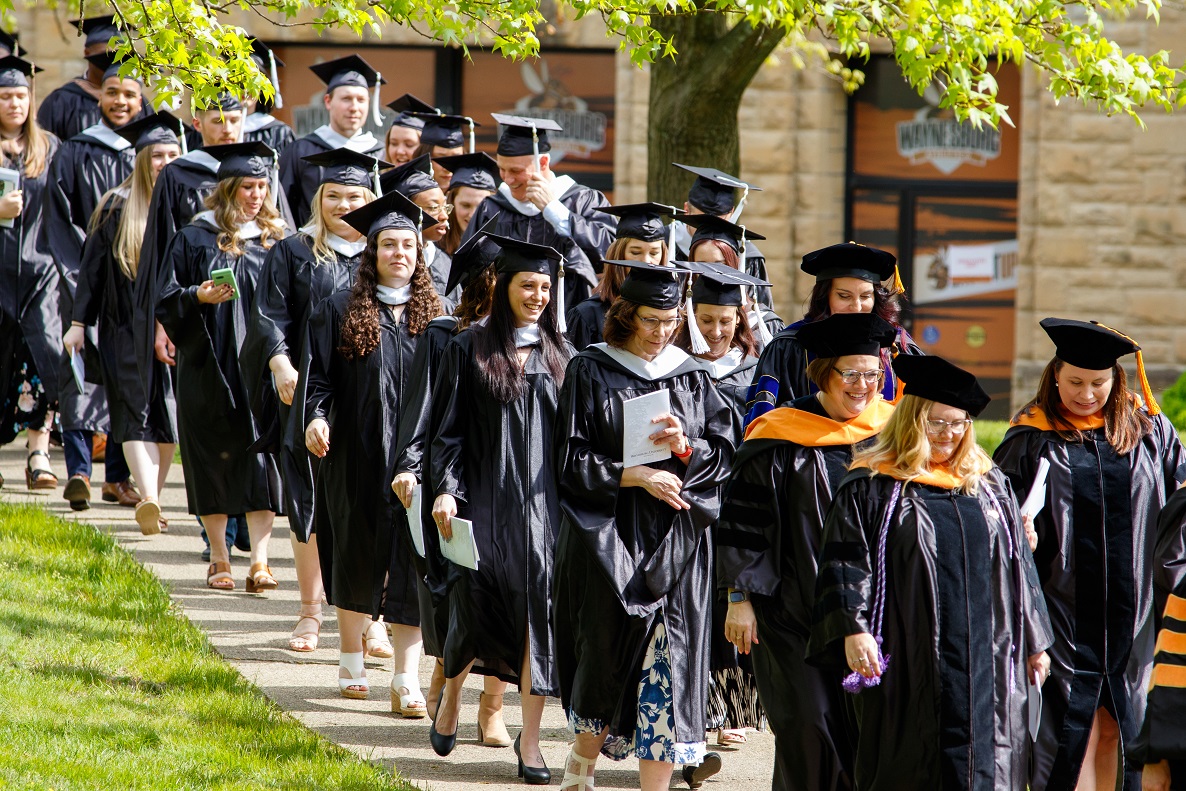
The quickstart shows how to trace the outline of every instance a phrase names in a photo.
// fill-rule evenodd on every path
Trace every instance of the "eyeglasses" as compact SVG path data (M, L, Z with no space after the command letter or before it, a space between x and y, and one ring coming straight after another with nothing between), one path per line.
M423 208L426 214L437 215L443 212L446 216L451 215L454 210L454 205L450 204L434 204Z
M973 422L971 419L948 421L936 419L926 419L926 429L928 434L938 435L949 429L953 435L962 435Z
M644 331L651 332L661 328L665 330L671 330L677 327L683 319L679 318L661 319L650 317L636 317L639 324Z
M843 370L833 367L833 370L839 374L843 382L848 385L855 384L862 379L867 383L874 385L883 378L883 370L860 371L849 369Z

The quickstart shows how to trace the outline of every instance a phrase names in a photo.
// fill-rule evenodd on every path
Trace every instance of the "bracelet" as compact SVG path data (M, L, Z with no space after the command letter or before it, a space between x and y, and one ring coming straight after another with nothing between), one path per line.
M673 455L677 458L682 460L689 458L692 454L692 447L690 442L685 441L685 452L681 454L682 453L675 453L673 450Z
M76 321L72 321L71 323L71 327L80 327L85 329L86 325L84 323Z

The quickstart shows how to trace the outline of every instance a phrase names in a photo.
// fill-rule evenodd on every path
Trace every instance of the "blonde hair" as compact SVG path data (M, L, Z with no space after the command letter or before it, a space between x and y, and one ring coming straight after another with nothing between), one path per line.
M323 264L334 263L337 259L336 254L328 244L329 231L322 214L321 205L322 196L327 184L323 183L317 189L313 196L311 203L311 212L308 224L313 227L313 233L303 233L310 241L310 245L316 263ZM362 187L366 197L365 204L373 202L376 198L375 194L368 188Z
M219 250L239 257L245 252L240 245L239 228L241 222L235 196L246 177L237 176L220 180L214 190L205 200L204 205L214 212L215 223L219 231L217 237L217 246ZM270 248L276 240L283 238L284 226L271 193L271 187L269 182L268 192L261 208L254 220L261 230L260 243L265 249Z
M936 402L911 395L904 395L872 446L855 454L850 469L866 466L876 471L907 482L927 474L931 469L931 446L925 426L931 409ZM993 468L993 461L976 442L974 423L970 423L962 436L953 456L943 465L954 475L963 480L957 490L974 496L978 491L981 478Z
M15 139L24 141L23 152L17 152L12 145L17 141L6 141L0 145L0 150L8 162L14 162L19 159L23 164L23 175L28 178L39 178L44 172L49 163L50 137L36 122L37 103L32 82L28 88L29 96L28 114L22 125L20 138Z
M103 195L90 219L88 234L93 234L100 224L105 214L113 209L114 197L125 194L123 209L113 243L112 252L123 274L130 279L135 279L138 268L138 262L147 222L148 210L156 178L153 168L152 158L156 145L151 145L136 154L132 173L120 184Z

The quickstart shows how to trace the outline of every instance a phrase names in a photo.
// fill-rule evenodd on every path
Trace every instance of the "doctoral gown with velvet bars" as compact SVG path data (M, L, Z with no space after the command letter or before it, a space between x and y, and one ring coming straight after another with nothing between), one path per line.
M567 323L567 338L577 351L583 351L589 346L603 341L603 330L606 314L610 304L603 301L600 297L593 295L569 309L566 319Z
M349 360L340 352L341 328L352 293L342 290L322 302L314 311L308 326L304 423L322 417L330 426L330 447L317 467L314 527L328 600L332 605L404 625L419 626L418 598L411 555L415 554L405 526L404 510L390 489L395 467L395 439L418 338L409 333L406 309L397 324L387 306L379 306L379 345L364 357Z
M97 327L98 353L110 422L112 440L117 442L140 441L159 443L176 443L176 403L159 392L156 400L148 400L138 371L132 327L133 281L122 271L114 253L115 241L125 201L123 197L115 195L105 210L96 229L89 235L84 246L72 319L91 327ZM163 362L154 361L160 375L166 375Z
M985 475L976 497L917 482L904 484L889 524L885 554L887 573L882 650L889 659L880 683L852 697L858 731L854 760L853 785L863 791L918 789L1015 791L1025 788L1030 744L1027 729L1027 657L1048 648L1054 638L1014 496L1004 475L995 468ZM825 522L808 657L848 673L842 644L848 635L873 632L874 568L880 528L892 498L894 479L862 470L851 472L836 492Z
M1186 454L1171 423L1162 415L1153 418L1153 429L1128 456L1118 456L1107 442L1103 428L1086 431L1083 442L1065 442L1056 433L1029 426L1012 426L994 455L1022 498L1031 488L1039 460L1048 459L1047 502L1034 521L1039 538L1034 556L1057 638L1051 652L1051 678L1044 688L1043 722L1035 750L1033 787L1052 791L1075 788L1095 711L1108 706L1118 721L1123 747L1137 738L1145 713L1146 697L1153 658L1157 612L1154 601L1154 588L1170 570L1186 563L1179 538L1158 533L1158 520L1163 504L1186 477ZM1140 789L1140 766L1125 765L1124 789ZM1159 585L1165 596L1173 585ZM1159 543L1165 548L1165 555L1156 554Z
M260 510L281 511L281 493L277 468L271 456L248 450L260 435L250 410L248 391L242 375L239 361L255 286L267 252L257 239L242 239L243 255L233 256L217 249L217 229L200 219L176 232L163 259L161 290L156 313L177 349L177 400L179 436L189 510L193 514L237 514ZM212 271L224 268L233 269L241 297L216 305L199 304L196 294L199 285L210 278Z
M611 736L632 736L638 719L638 689L644 658L658 617L662 616L669 640L675 741L693 743L704 741L709 674L713 553L709 529L718 517L721 491L733 454L734 414L699 363L690 357L667 374L650 380L626 368L596 346L577 355L568 366L556 431L567 439L557 447L557 488L562 516L557 546L554 601L558 667L562 702L571 715L608 722ZM623 442L622 401L662 389L670 390L671 412L679 419L694 452L686 466L674 457L648 466L680 476L684 484L680 495L693 508L677 511L640 488L621 488Z
M63 143L53 161L53 174L46 197L44 233L61 276L59 302L63 327L68 327L72 319L82 257L92 215L104 194L121 183L131 174L135 152L132 146L116 150L100 137L90 133L89 128ZM88 380L102 384L87 383L84 393L79 393L76 387L63 388L60 393L59 410L63 429L75 430L107 431L109 426L108 399L99 370L88 371ZM93 365L99 361L96 329L91 327L86 330L85 360ZM62 351L59 356L59 380L65 382L72 380L69 356Z
M446 347L458 332L459 322L451 316L442 316L430 322L422 334L413 357L408 390L402 406L397 435L395 473L412 473L425 490L432 488L425 481L426 471L431 468L429 453L434 430L431 424L434 379ZM432 516L433 497L421 497L421 523L425 531L425 559L413 553L412 561L417 566L421 629L425 654L443 659L450 615L448 590L451 564L440 555L439 541ZM407 526L398 523L397 530Z
M575 183L557 200L570 210L571 237L562 237L541 213L530 217L521 213L498 192L484 199L476 210L463 236L462 244L494 217L495 223L488 232L554 248L565 258L564 296L566 313L589 296L598 282L596 272L602 268L602 257L614 240L616 221L613 216L595 210L610 205L606 197L599 191Z
M558 388L536 345L525 363L523 390L519 397L504 405L484 387L473 347L474 329L457 335L445 349L433 388L432 424L434 428L429 460L431 498L447 493L458 499L458 517L471 520L480 558L477 571L456 567L457 576L450 589L450 620L444 655L446 677L455 677L476 659L474 670L513 682L537 695L556 696L555 646L550 622L554 545L560 517L554 487L554 434ZM526 644L531 678L519 678Z

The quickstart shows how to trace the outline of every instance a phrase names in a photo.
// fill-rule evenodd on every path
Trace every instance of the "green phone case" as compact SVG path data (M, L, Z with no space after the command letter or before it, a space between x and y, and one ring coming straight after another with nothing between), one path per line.
M223 285L228 284L232 286L233 291L233 295L232 299L238 299L240 294L236 278L233 270L228 268L211 271L211 279L215 285Z

